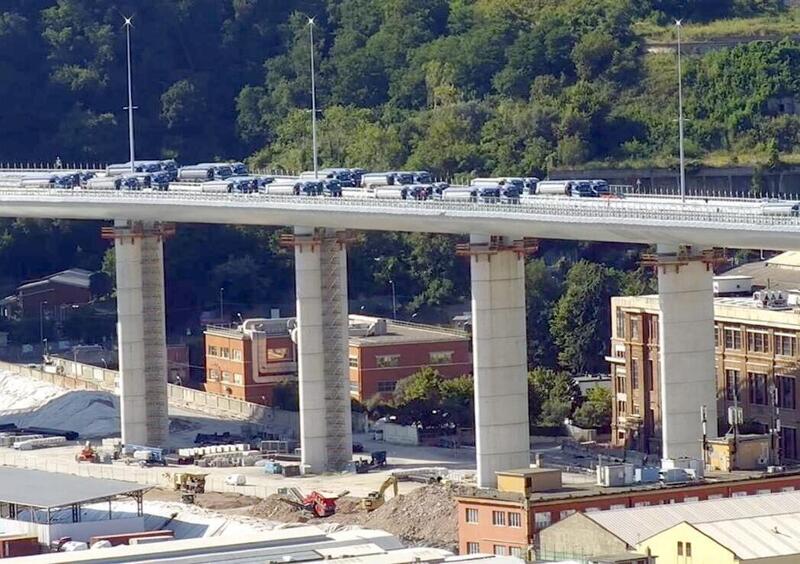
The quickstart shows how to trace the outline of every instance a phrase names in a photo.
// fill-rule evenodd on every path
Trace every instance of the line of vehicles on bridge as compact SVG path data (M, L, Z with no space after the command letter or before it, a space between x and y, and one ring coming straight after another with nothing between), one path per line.
M541 180L531 177L498 177L473 179L468 186L452 186L447 183L435 181L429 171L399 171L371 172L358 168L327 168L316 171L305 171L296 176L251 174L245 164L240 162L201 163L180 167L173 159L136 161L132 168L130 162L109 165L104 172L73 170L29 171L23 170L0 173L0 188L44 188L55 189L189 191L252 194L342 197L367 197L412 200L457 200L491 202L516 202L534 196L598 197L611 195L608 184L605 180Z
M622 194L612 192L607 181L598 179L543 180L533 177L485 177L472 179L468 185L453 185L435 180L429 171L396 171L372 172L359 168L326 168L316 171L305 171L296 176L252 174L243 162L207 162L179 167L174 159L135 161L134 166L129 162L108 165L104 171L70 170L29 171L24 169L0 172L0 188L31 188L135 191L139 190L335 197L416 200L442 200L502 203L518 203L544 196L579 198L623 198ZM761 214L800 216L800 205L795 201L776 199L713 202L694 199L691 204L712 206L718 209L740 205L757 205ZM654 205L677 205L675 198L649 198Z

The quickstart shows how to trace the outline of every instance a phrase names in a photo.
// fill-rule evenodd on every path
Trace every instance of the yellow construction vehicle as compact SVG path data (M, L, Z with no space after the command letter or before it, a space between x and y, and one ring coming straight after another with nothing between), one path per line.
M385 503L385 491L391 486L393 486L394 497L398 497L398 480L393 476L389 476L383 483L378 491L370 492L366 497L361 499L361 507L368 512L374 511L380 507Z
M185 503L193 503L195 494L205 493L205 483L207 474L201 473L181 472L172 474L165 473L164 477L171 481L171 485L175 491L180 491L182 499Z

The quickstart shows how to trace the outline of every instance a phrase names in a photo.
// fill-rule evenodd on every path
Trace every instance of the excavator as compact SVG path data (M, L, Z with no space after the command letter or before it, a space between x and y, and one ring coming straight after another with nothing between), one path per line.
M92 446L90 441L86 441L84 445L80 451L75 455L76 462L87 462L96 463L99 457L96 450Z
M322 518L336 514L336 500L348 494L348 490L331 496L314 491L304 496L297 488L279 488L278 491L281 500L301 510L306 516Z
M370 492L366 497L361 499L361 507L368 512L374 511L380 507L385 503L385 493L388 488L393 486L394 497L398 497L398 482L397 478L393 476L389 476L382 484L378 491Z

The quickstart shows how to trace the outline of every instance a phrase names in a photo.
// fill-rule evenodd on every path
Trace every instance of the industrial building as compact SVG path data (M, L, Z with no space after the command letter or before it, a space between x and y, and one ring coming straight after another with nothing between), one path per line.
M455 377L471 373L472 369L469 335L465 332L362 315L350 315L348 332L350 391L357 399L367 399L377 394L391 394L397 382L429 365L445 377ZM230 327L208 326L205 332L206 370L206 391L227 395L257 403L271 404L274 385L285 380L296 380L298 368L296 347L291 334L296 322L295 318L274 318L270 319L249 319Z
M665 543L661 535L682 523L686 523L698 528L707 524L731 521L740 523L753 522L759 519L783 517L796 519L800 500L800 493L793 491L726 498L667 505L656 505L605 511L576 513L539 532L538 556L548 559L574 559L590 557L610 552L637 551L644 553L650 552L660 562L684 562L671 559L676 553L677 542ZM705 552L705 557L701 556L700 547L701 543L696 540L689 545L695 547L694 556L696 562L722 562L724 552ZM765 534L760 541L750 543L754 548L771 535ZM776 549L781 543L770 543ZM751 535L745 534L740 537L746 539Z
M74 268L55 273L39 279L26 282L17 287L15 293L0 300L0 317L5 318L23 317L22 318L39 316L43 310L50 316L54 311L57 317L61 307L87 303L92 299L92 279L101 277L108 279L104 273L94 273L82 269Z
M780 409L780 451L766 457L761 466L798 460L798 426L800 422L796 382L799 356L798 337L800 330L800 292L753 291L752 279L741 276L715 277L714 320L715 376L709 375L709 384L717 389L715 410L718 419L709 418L708 433L710 437L726 434L730 427L728 408L741 408L740 417L750 432L765 433L777 427L775 420ZM612 426L612 440L615 445L657 455L662 455L662 387L659 383L662 366L659 335L660 325L660 308L658 295L611 298L612 338L608 359L614 391ZM699 430L701 426L699 411L690 417Z
M558 470L532 468L497 473L498 488L481 488L465 489L456 496L458 525L459 551L463 554L480 552L499 554L526 555L540 546L540 534L549 527L577 513L600 517L610 510L668 505L671 509L683 503L722 498L736 498L755 495L800 490L800 471L773 474L757 472L720 473L697 480L677 483L651 482L617 486L602 486L594 484L562 484ZM618 542L613 540L605 543L597 542L597 551L591 555L612 554L629 550L635 543ZM548 550L555 551L551 542Z
M88 541L92 536L144 531L144 518L142 510L142 495L153 487L129 482L92 478L28 469L1 467L0 472L0 538L4 535L29 535L37 537L40 544L48 546L51 541L67 536L77 541ZM136 512L121 515L111 512L112 500L128 498L136 501ZM87 507L87 505L108 502L108 510Z

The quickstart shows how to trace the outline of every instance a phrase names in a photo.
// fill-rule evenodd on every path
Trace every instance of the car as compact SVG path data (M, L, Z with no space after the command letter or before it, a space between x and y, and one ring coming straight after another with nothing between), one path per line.
M359 453L364 452L364 447L361 443L357 442L353 442L352 445L352 452L355 453Z

